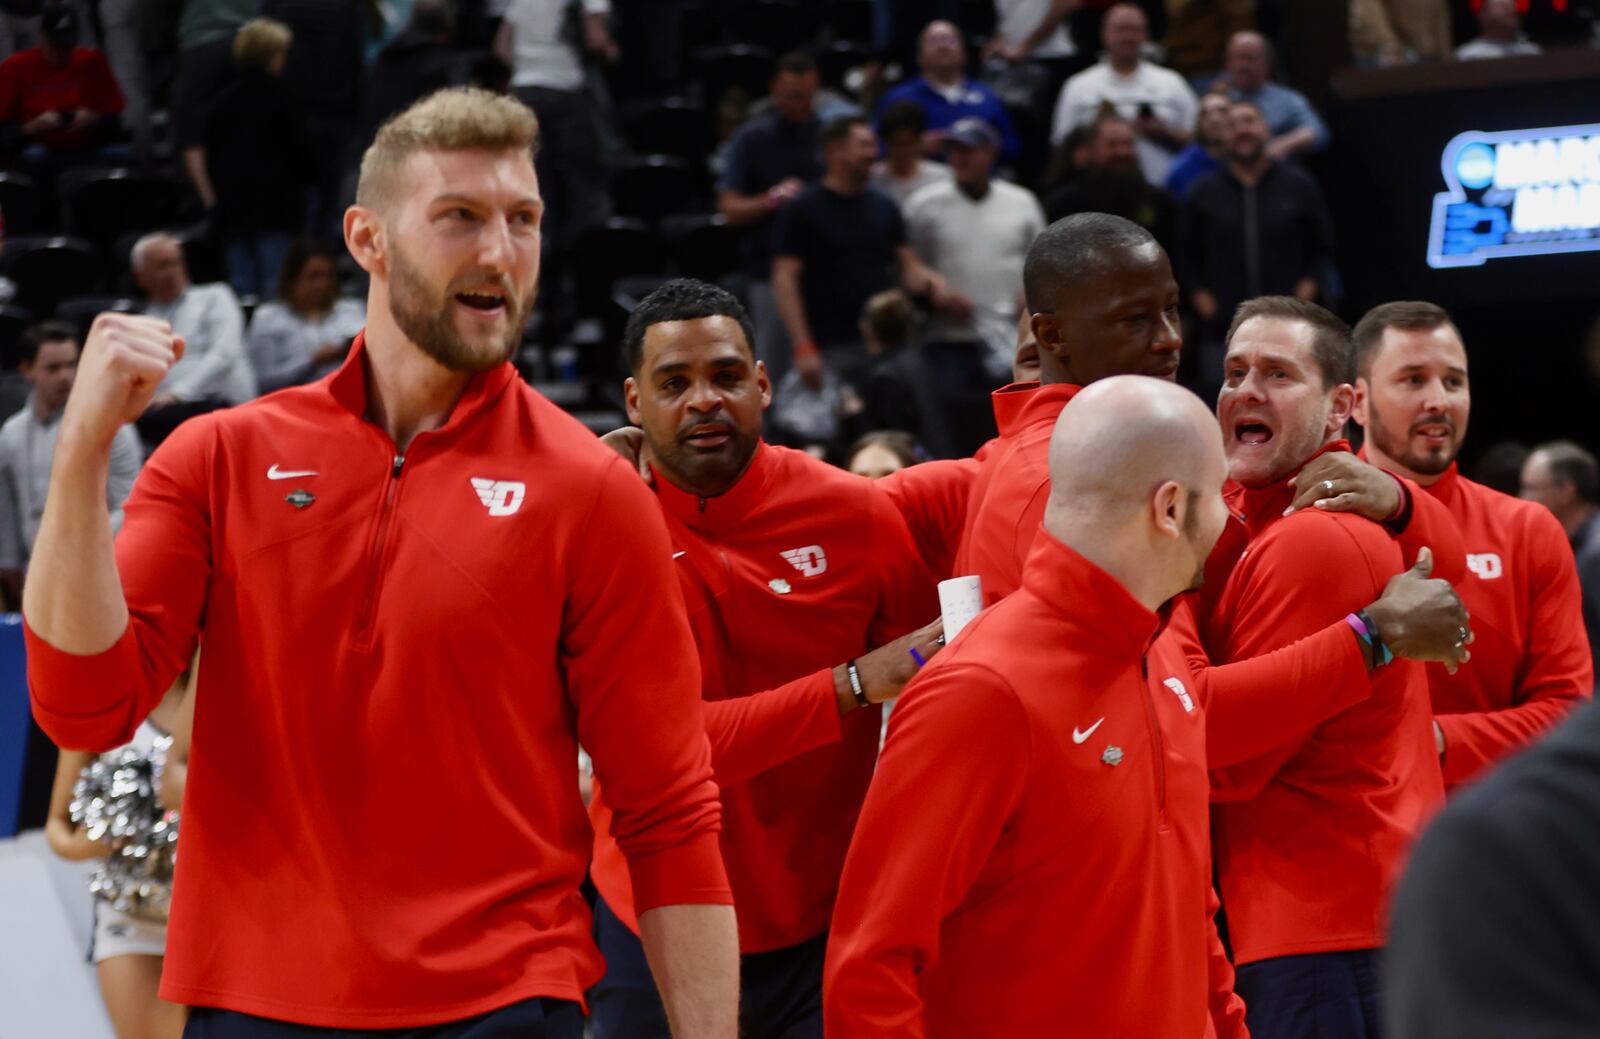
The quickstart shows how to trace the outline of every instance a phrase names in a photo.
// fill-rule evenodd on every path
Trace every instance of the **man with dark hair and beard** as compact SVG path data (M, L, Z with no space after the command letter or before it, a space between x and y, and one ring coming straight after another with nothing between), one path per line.
M624 334L627 414L642 430L654 494L666 520L704 675L702 710L723 805L721 845L739 910L742 1034L749 1039L822 1037L821 986L826 933L845 853L873 770L880 734L880 703L891 697L942 644L938 622L913 631L939 613L933 583L894 504L874 484L798 452L762 443L759 429L772 393L765 366L754 357L751 320L730 293L702 282L675 279L648 295L632 313ZM627 868L612 838L608 786L602 776L590 805L598 839L592 876L599 892L596 933L608 973L592 994L596 1039L667 1039L667 1023L641 954Z
M1185 293L1200 321L1202 379L1211 382L1220 363L1220 343L1237 306L1248 299L1268 295L1291 295L1304 300L1316 300L1333 260L1331 220L1319 185L1297 165L1275 161L1267 147L1272 135L1263 112L1251 101L1236 101L1231 104L1224 166L1195 180L1178 207L1176 261Z
M1089 145L1089 162L1078 178L1048 194L1043 201L1047 219L1051 222L1079 213L1100 212L1120 216L1146 229L1165 247L1172 248L1176 204L1172 195L1163 188L1147 182L1138 162L1137 136L1133 123L1115 114L1100 117L1093 125Z
M191 1006L189 1034L218 1039L417 1029L438 1036L578 1038L584 993L604 972L581 887L593 848L574 772L580 738L606 788L613 834L629 862L640 930L678 1034L733 1039L737 990L736 924L717 842L720 810L698 703L700 677L663 526L637 476L580 425L519 381L511 364L538 281L542 201L532 159L538 121L521 103L477 90L438 92L386 124L363 159L357 200L343 217L347 248L371 276L366 325L341 370L318 382L187 422L154 453L130 496L115 549L105 507L107 456L117 427L138 415L185 346L162 320L105 313L95 320L60 427L57 459L24 601L34 717L64 747L101 750L125 741L203 640L182 875L172 907L162 998Z
M1456 327L1445 310L1427 302L1391 302L1368 311L1353 331L1358 363L1354 419L1367 430L1363 454L1376 465L1412 479L1447 508L1461 532L1469 571L1458 589L1479 633L1473 666L1451 675L1438 668L1429 668L1436 741L1446 783L1453 788L1540 736L1592 694L1593 673L1582 613L1582 596L1573 554L1562 526L1546 509L1468 480L1457 471L1456 459L1467 430L1471 401L1466 350Z

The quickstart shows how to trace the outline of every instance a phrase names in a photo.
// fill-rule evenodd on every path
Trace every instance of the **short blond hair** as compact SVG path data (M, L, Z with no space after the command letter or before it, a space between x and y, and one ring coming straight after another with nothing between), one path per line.
M269 18L262 17L250 20L240 27L234 37L232 48L233 61L243 68L266 69L274 59L288 50L293 40L292 30L283 22Z
M380 208L388 199L396 174L412 155L421 152L483 151L488 152L519 151L532 158L538 142L539 123L532 109L516 99L472 86L437 91L384 123L362 157L356 195L357 204L369 208Z

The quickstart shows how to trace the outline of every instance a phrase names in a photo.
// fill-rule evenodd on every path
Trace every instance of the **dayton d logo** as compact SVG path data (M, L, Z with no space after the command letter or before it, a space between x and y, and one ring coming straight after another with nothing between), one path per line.
M518 511L525 497L526 487L524 483L519 481L497 481L485 478L471 477L470 481L480 500L487 509L489 515L498 517L512 515Z
M783 551L779 554L804 576L813 577L823 574L827 569L827 558L823 549L818 544L797 549Z

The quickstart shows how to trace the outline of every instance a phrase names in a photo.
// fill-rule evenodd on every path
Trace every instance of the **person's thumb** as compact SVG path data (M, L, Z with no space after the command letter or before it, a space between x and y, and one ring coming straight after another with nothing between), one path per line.
M1433 556L1430 548L1424 547L1419 550L1416 559L1411 569L1413 573L1424 578L1430 577L1433 565Z

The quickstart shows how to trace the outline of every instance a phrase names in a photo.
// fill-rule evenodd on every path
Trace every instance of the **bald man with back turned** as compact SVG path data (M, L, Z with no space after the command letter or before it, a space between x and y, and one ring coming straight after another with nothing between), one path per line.
M1143 671L1166 603L1197 584L1227 515L1221 496L1225 465L1217 424L1197 396L1160 380L1128 376L1104 379L1078 393L1055 424L1049 452L1051 495L1018 591L980 616L907 687L891 720L888 738L845 865L825 967L824 1014L829 1038L1059 1034L1067 1021L1073 1034L1205 1037L1217 1034L1209 999L1216 980L1205 839L1206 797L1202 719L1192 712L1191 755L1182 757Z

